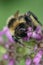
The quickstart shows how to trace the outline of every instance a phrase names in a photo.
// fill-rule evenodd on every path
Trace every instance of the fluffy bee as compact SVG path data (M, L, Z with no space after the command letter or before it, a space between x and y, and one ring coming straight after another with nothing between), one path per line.
M27 12L25 15L19 15L19 12L16 12L16 14L8 19L8 27L12 34L12 35L14 35L14 32L17 32L18 33L17 36L19 36L18 34L22 33L20 32L20 30L26 30L27 27L31 26L33 29L36 29L37 26L41 26L42 24L38 21L37 17L32 12L29 11L29 12ZM22 29L25 28L25 29ZM19 30L17 31L17 30ZM18 32L19 31L19 32ZM16 33L15 34L16 34Z
M10 31L13 38L14 39L16 39L14 40L18 42L21 43L17 40L27 36L27 33L26 32L28 27L30 26L34 29L32 30L35 30L37 26L41 26L42 25L38 20L36 16L31 12L30 11L28 12L26 14L20 15L19 16L19 12L15 12L17 13L9 19L8 20L8 24L7 25Z

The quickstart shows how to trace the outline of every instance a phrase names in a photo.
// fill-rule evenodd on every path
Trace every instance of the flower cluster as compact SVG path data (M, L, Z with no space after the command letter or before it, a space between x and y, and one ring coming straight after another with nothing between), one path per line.
M0 64L2 60L7 60L8 61L8 65L16 65L16 64L18 65L17 63L20 63L20 61L23 58L25 59L25 63L26 65L32 65L33 64L33 65L39 65L43 54L43 46L39 49L39 47L38 47L39 43L41 43L42 42L42 45L43 45L43 33L40 26L37 27L35 31L31 27L28 27L26 34L27 33L27 36L26 37L22 38L22 40L23 42L28 42L28 45L27 45L28 47L26 47L26 44L25 47L22 47L19 44L16 44L16 42L12 38L11 34L10 34L9 29L7 27L4 27L4 29L2 31L0 31L0 49L1 49L1 52L0 53L3 56L0 58ZM33 50L31 50L29 49L29 42L31 40L34 39L35 41L34 43L36 43L34 48L31 46L31 48L33 48ZM6 42L4 41L3 36L4 34L7 36L8 39ZM32 55L32 52L34 51L34 54ZM39 51L36 53L37 50ZM32 40L31 43L33 43ZM29 55L29 52L31 52ZM30 57L32 56L33 58ZM31 56L29 56L31 54ZM24 43L25 44L25 43ZM37 46L36 45L37 45ZM31 52L32 51L32 52ZM2 54L1 53L2 53ZM34 55L35 54L35 55ZM34 56L34 57L33 56ZM18 62L17 62L18 61Z

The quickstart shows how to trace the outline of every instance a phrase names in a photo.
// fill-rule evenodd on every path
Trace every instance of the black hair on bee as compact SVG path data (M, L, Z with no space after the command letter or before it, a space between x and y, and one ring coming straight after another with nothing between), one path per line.
M41 26L42 25L39 21L37 17L38 16L36 16L30 11L28 12L24 15L24 17L26 21L26 23L27 25L32 27L33 29L34 30L35 30L37 26Z
M13 23L17 20L14 18L12 18L8 24L8 28L12 27Z
M26 27L27 28L25 24L23 23L19 24L19 25L15 30L16 36L21 37L21 38L27 36L26 31L27 31ZM18 31L18 32L17 33L17 31Z
M13 16L9 17L8 22L7 20L8 24L7 23L8 27L8 28L12 27L14 23L14 21L15 23L17 19L19 14L19 11L17 11Z

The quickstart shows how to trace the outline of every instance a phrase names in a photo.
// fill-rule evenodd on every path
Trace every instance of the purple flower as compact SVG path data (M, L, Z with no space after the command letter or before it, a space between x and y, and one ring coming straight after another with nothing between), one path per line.
M39 51L33 60L33 61L35 64L39 64L40 61L42 57L42 51Z
M29 38L32 36L32 32L27 32L28 39Z
M32 27L28 27L27 31L28 30L30 32L34 31L33 30Z
M7 42L5 45L5 48L9 48L9 44Z
M41 40L42 38L42 34L41 27L39 25L34 32L33 29L30 27L28 28L27 35L29 39L30 37L36 39L37 40Z
M42 27L38 26L35 31L37 32L35 33L41 34L42 33L41 28Z
M26 37L22 38L22 40L26 41L30 40L29 39L27 35Z
M42 38L43 37L39 34L38 34L34 31L32 35L32 38L34 38L38 40L41 40Z
M12 37L9 31L7 31L6 34L7 38L13 43L14 42Z
M6 27L5 26L1 32L0 30L0 36L1 36L7 32L8 28Z
M26 65L30 65L31 63L31 59L27 58L26 61Z
M25 41L29 41L30 37L32 36L32 32L27 32L27 36L23 38L21 38Z
M10 59L8 65L14 65L15 64L15 60L14 59Z
M8 60L8 54L4 54L3 56L3 60Z
M39 63L37 64L37 63L33 65L41 65Z
M34 51L36 51L38 47L37 48L37 44L36 46L35 44Z
M2 31L0 32L0 36L4 35L5 34L10 41L13 42L14 42L11 34L8 28L9 27L4 27Z
M25 41L29 41L29 40L32 35L32 28L30 27L28 27L26 34L27 32L27 36L22 39Z

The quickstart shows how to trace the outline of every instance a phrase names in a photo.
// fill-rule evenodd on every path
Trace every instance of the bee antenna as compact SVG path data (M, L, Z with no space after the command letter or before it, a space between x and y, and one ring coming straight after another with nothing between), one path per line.
M19 14L19 9L14 15L15 18L17 18Z

